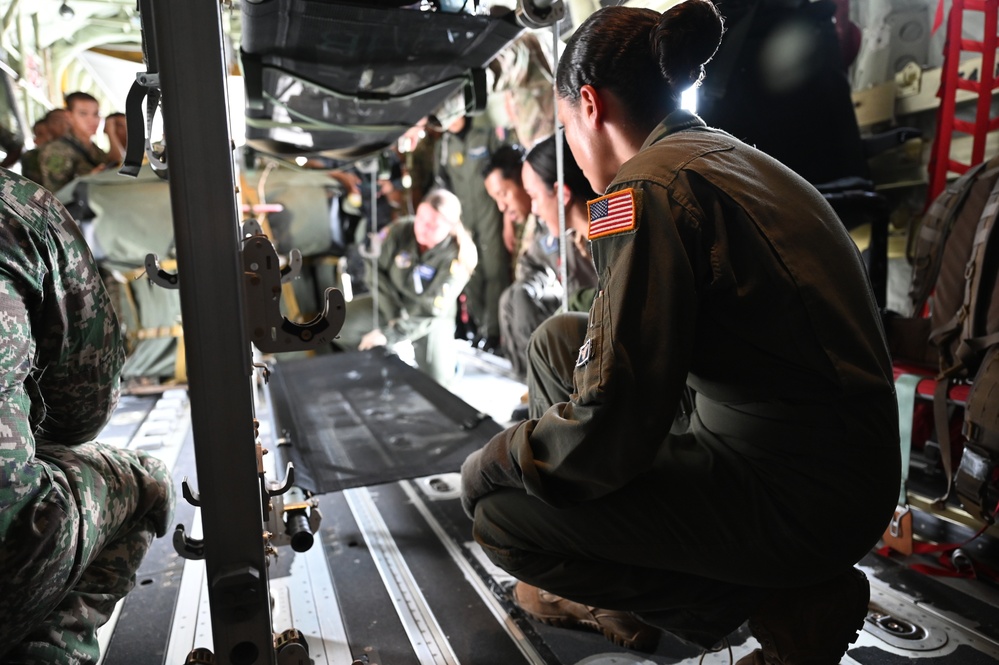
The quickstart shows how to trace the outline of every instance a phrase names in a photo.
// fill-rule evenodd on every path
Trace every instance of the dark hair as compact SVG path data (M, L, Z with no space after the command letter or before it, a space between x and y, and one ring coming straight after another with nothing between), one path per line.
M80 102L89 102L98 103L98 100L93 96L88 93L80 91L72 92L65 96L65 106L67 110L72 110L75 103Z
M661 15L652 10L617 6L601 8L583 22L568 41L557 68L557 91L561 98L575 102L583 85L612 91L623 103L633 121L650 130L670 112L678 108L682 92L701 80L704 66L716 52L724 31L723 20L715 5L708 0L684 0Z
M556 138L554 134L536 143L524 159L546 184L554 187L558 180L556 157ZM597 198L598 194L594 191L573 156L563 135L562 139L563 149L563 182L567 186L574 196L584 201Z
M117 117L125 117L125 113L121 112L115 112L108 114L105 119L106 120Z
M503 178L521 184L521 173L524 156L524 150L522 146L515 144L502 146L493 153L482 169L481 176L486 179L494 170L499 170Z

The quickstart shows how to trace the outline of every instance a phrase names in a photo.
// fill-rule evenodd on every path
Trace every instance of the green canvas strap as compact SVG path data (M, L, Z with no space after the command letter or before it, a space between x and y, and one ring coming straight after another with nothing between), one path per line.
M898 410L901 460L901 480L898 504L902 506L907 505L907 482L911 453L911 445L916 388L923 377L911 374L901 374L895 382Z

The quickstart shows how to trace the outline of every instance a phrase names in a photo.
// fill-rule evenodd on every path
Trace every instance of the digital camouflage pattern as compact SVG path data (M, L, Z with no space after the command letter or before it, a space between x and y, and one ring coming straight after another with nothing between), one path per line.
M118 323L91 254L74 222L49 193L25 179L0 168L0 339L0 461L0 662L7 664L79 665L98 662L99 652L95 630L108 619L116 602L134 586L135 573L154 535L164 535L171 518L175 493L168 469L153 457L92 442L111 416L119 396L119 375L125 357Z
M505 95L506 112L519 143L529 149L537 143L555 132L555 103L552 89L554 81L550 66L542 46L535 35L528 33L514 42L497 56L501 72L495 84L495 90Z
M89 174L97 167L107 163L109 157L101 148L93 144L89 148L84 147L71 133L44 145L41 151L39 160L43 186L54 194L77 177Z

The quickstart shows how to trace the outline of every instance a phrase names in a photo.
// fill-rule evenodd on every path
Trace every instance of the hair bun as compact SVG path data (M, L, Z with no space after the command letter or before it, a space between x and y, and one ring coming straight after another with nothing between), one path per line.
M683 90L697 83L703 75L703 65L710 61L719 46L724 29L723 20L715 5L708 0L685 0L664 12L658 25L651 34L652 47L658 59L661 71L670 84L677 90Z

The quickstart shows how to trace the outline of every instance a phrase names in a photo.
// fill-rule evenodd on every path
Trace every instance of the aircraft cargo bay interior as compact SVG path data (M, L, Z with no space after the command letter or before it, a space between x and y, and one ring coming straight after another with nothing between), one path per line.
M0 663L14 665L629 665L981 665L999 662L999 238L997 0L0 0L0 454Z

